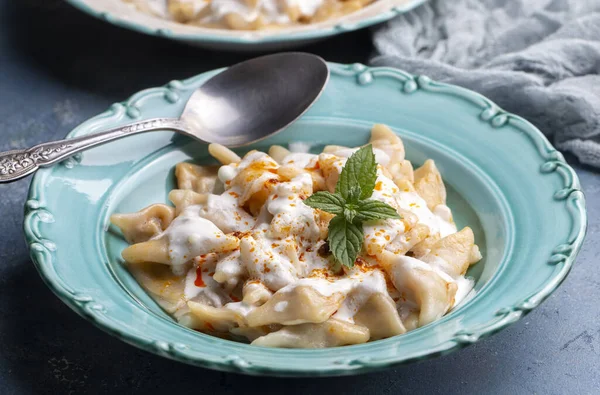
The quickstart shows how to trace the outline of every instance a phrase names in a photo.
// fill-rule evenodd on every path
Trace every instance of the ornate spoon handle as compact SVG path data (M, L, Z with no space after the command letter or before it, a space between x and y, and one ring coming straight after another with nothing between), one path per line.
M81 151L127 136L140 133L159 130L170 130L188 134L188 128L180 119L162 118L157 118L131 124L95 134L52 142L40 144L26 150L16 150L0 153L0 183L13 182L34 172L39 168L49 166L67 158Z

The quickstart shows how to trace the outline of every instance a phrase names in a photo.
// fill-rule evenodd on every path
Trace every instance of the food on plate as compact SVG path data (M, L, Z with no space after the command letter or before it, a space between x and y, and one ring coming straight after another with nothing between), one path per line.
M406 158L402 140L386 125L373 126L370 142L362 147L325 146L321 153L295 152L281 146L272 146L267 153L254 150L241 157L224 146L211 144L208 151L222 166L201 166L187 162L176 165L177 188L168 194L172 205L156 204L132 214L114 214L111 219L130 244L122 253L130 272L150 295L181 324L208 334L270 347L319 348L357 344L398 335L438 320L473 292L473 280L466 276L467 269L482 258L469 226L458 231L446 202L446 188L434 161L429 160L416 170Z
M335 18L357 11L373 2L375 0L123 0L134 4L141 11L161 18L175 21L181 23L206 27L239 30L255 30L305 24L316 23Z

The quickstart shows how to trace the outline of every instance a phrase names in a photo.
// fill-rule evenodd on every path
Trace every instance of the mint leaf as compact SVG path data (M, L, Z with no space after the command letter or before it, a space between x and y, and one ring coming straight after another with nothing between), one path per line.
M364 222L367 221L385 219L401 219L400 215L397 213L396 209L389 205L383 202L376 200L365 200L359 202L356 206L356 210L357 212L355 216L356 221Z
M384 202L373 200L365 200L372 196L377 178L377 163L371 144L356 151L347 161L340 175L334 194L323 191L317 192L303 202L313 208L336 214L329 224L328 246L336 261L347 267L352 267L363 246L364 238L362 223L366 221L396 218L401 218L395 209Z
M346 206L343 211L344 217L348 222L354 222L354 219L357 214L357 212L355 208L350 207Z
M358 186L352 186L349 191L347 199L348 203L355 204L359 202L361 194L362 194L361 188Z
M315 193L305 200L304 201L305 204L313 208L322 210L332 214L343 214L344 211L345 201L340 195L324 191L320 191Z
M328 239L329 247L336 260L348 267L353 267L355 261L362 248L364 237L362 226L349 222L342 216L336 216L329 222L329 232Z
M360 199L367 199L372 195L375 185L377 177L377 165L375 156L371 145L369 144L356 151L346 162L343 168L336 186L335 192L340 194L344 199L348 200L352 193L352 188L357 186L361 189Z

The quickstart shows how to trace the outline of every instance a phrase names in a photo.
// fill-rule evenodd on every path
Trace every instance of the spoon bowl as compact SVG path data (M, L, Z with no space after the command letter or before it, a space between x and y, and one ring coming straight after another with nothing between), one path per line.
M217 143L230 147L238 147L248 145L277 133L292 123L311 107L321 94L329 78L329 71L326 62L318 56L306 53L292 52L259 57L235 65L212 77L192 94L179 118L157 118L131 124L91 135L41 144L28 149L0 153L0 183L12 182L31 174L41 167L47 167L81 151L131 135L158 130L168 130L183 134L206 143Z
M230 147L244 146L266 138L280 131L300 117L320 96L329 78L329 72L326 64L320 57L304 53L282 53L257 58L235 65L210 79L192 94L180 118L190 129L193 137L206 142L217 143Z

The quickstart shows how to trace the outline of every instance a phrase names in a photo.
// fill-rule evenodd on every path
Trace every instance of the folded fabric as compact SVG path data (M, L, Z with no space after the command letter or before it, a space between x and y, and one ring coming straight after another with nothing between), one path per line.
M459 85L481 93L508 111L523 116L543 131L560 150L571 152L583 163L600 168L600 0L431 0L430 2L375 29L374 34L375 54L371 61L372 65L397 67L412 73L426 75L436 80Z

